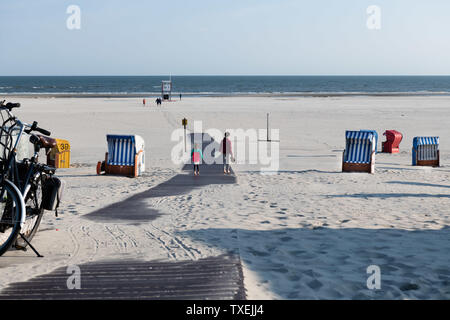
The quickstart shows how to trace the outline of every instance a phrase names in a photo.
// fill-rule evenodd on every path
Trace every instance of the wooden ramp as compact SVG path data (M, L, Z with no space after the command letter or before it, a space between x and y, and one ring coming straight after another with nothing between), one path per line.
M48 274L42 275L25 282L14 283L0 292L0 299L114 299L161 299L166 300L219 299L228 300L245 299L245 293L243 282L242 268L238 257L225 255L194 261L170 262L149 262L133 260L123 261L104 261L79 265L81 289L68 289L67 280L72 275L67 273L67 267L60 268Z

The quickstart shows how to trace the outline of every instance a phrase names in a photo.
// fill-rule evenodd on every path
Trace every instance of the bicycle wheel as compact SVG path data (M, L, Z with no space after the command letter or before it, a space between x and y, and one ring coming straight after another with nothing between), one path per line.
M21 218L25 209L23 199L18 190L11 182L4 180L2 187L1 185L0 196L0 256L4 254L11 246L15 241L20 231Z
M28 192L25 197L25 201L26 213L25 222L21 229L22 235L26 238L28 242L31 242L39 227L44 211L42 207L42 179L39 173L32 181ZM16 240L15 247L18 249L24 249L28 244L19 236Z

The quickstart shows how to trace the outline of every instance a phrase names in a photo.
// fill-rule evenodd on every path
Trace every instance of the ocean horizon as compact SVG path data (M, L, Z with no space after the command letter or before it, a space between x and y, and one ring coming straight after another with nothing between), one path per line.
M360 95L406 95L410 94L427 95L450 95L450 76L297 76L293 75L273 76L260 76L256 75L240 76L195 76L171 76L174 95L203 96L263 95ZM159 95L161 91L161 81L169 80L169 76L0 76L0 95L73 95L78 96L89 95L131 95Z

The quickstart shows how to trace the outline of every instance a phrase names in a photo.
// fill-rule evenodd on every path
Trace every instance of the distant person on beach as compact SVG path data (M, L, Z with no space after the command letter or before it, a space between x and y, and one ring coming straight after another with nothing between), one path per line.
M198 144L196 143L191 151L191 156L192 162L194 166L194 175L198 176L200 174L199 167L200 164L202 159L203 159L202 150L200 149Z
M161 105L162 103L162 102L161 98L157 98L156 101L157 106Z
M143 101L143 105L145 108L146 103L146 99L144 97Z
M180 92L180 102L182 98L182 94Z
M226 132L220 146L220 149L222 153L223 159L223 166L224 174L229 174L231 173L230 169L230 165L231 161L235 162L232 151L232 146L231 142L229 138L230 134L229 132Z

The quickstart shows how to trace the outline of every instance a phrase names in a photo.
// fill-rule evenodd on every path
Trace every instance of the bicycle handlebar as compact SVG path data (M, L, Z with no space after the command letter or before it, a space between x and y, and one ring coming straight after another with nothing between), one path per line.
M37 127L35 130L36 131L37 131L47 136L50 136L51 134L51 132L42 128Z
M33 131L36 131L41 133L47 136L50 136L51 134L51 132L45 129L41 128L36 125L38 124L35 120L31 126L26 124L24 124L30 128L25 130L25 132L29 134L30 133Z
M51 132L45 129L41 128L36 125L38 124L35 120L32 125L29 125L24 123L22 124L30 129L23 130L28 134L32 132L32 131L36 131L42 133L43 135L50 136ZM9 102L5 104L6 100L2 100L4 101L0 101L0 108L2 108L7 109L10 113L13 108L18 108L22 105L19 103L11 103ZM14 117L11 113L9 114Z

